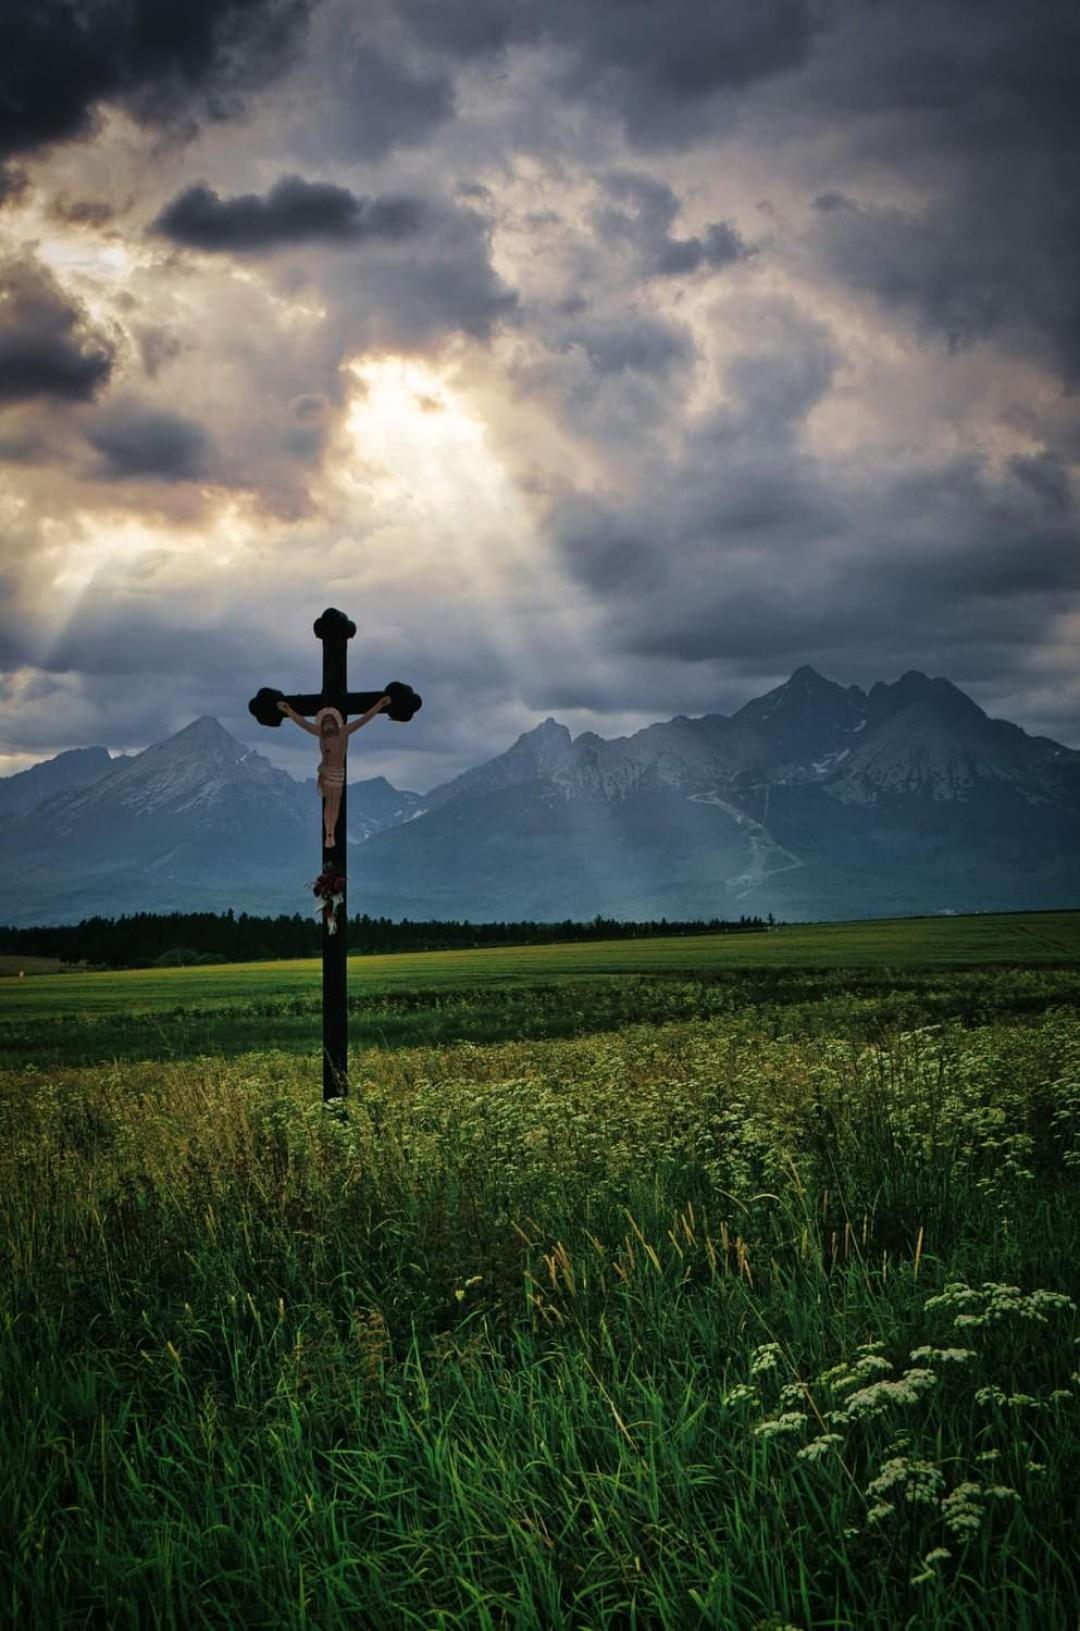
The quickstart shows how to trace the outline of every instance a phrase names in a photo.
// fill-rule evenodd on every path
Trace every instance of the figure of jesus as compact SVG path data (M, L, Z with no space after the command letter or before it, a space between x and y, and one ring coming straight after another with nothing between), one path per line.
M314 723L310 723L283 700L278 703L278 709L305 731L320 738L321 758L317 781L318 789L323 799L325 848L329 850L334 847L336 826L345 780L345 763L348 737L391 704L391 697L385 694L372 708L346 726L343 716L335 707L324 707L315 714Z

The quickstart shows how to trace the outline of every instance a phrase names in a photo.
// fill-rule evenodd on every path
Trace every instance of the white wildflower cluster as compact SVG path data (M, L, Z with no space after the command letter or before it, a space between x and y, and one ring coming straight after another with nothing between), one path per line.
M952 1322L955 1329L984 1328L1007 1319L1019 1319L1045 1324L1049 1323L1048 1315L1053 1312L1074 1311L1076 1306L1070 1298L1060 1293L1040 1289L1026 1294L1019 1287L995 1282L984 1282L980 1288L972 1288L961 1282L948 1284L941 1293L928 1299L924 1305L925 1310L939 1309L957 1310Z
M781 1349L778 1343L769 1343L757 1347L752 1354L749 1370L750 1377L776 1370L781 1356Z
M1021 1498L1013 1488L1003 1485L984 1486L972 1481L963 1481L952 1490L940 1502L941 1514L946 1525L958 1538L968 1538L979 1530L985 1511L985 1502L992 1500L1006 1500L1017 1501Z
M800 1432L809 1419L805 1412L795 1411L788 1411L775 1418L768 1418L756 1424L753 1430L755 1436L766 1438Z
M858 1390L849 1397L844 1409L828 1413L828 1419L835 1424L858 1419L882 1416L894 1405L905 1405L917 1402L921 1395L936 1385L938 1380L935 1373L926 1368L916 1367L904 1372L899 1379L891 1381L879 1381Z
M833 1446L843 1445L844 1441L843 1435L835 1433L826 1433L813 1440L807 1445L796 1452L798 1459L815 1463L828 1453Z
M886 1373L894 1368L881 1352L884 1343L876 1341L857 1346L855 1360L845 1360L823 1371L816 1379L816 1385L826 1387L833 1392L856 1386L873 1375Z
M864 1492L872 1502L867 1513L867 1526L880 1524L897 1514L897 1508L921 1507L927 1509L927 1515L937 1517L956 1539L967 1540L980 1529L989 1503L995 1501L1017 1501L1021 1498L1013 1488L1002 1484L984 1485L968 1479L947 1490L943 1473L930 1462L898 1455L886 1461ZM936 1564L951 1556L947 1548L938 1546L923 1557L921 1570L912 1579L912 1584L922 1584L936 1576Z
M974 1396L976 1404L987 1407L994 1406L1020 1409L1047 1410L1051 1403L1063 1398L1071 1399L1071 1395L1064 1390L1055 1390L1047 1400L1025 1392L1015 1392L1007 1394L997 1385L990 1385L977 1390Z
M847 1367L834 1367L842 1373L837 1375L831 1384L835 1391L857 1386L873 1375L881 1376L893 1370L891 1363L881 1355L876 1353L866 1353Z
M722 1396L722 1404L729 1408L748 1402L760 1403L759 1397L755 1388L745 1383L741 1383L736 1385Z
M931 1549L923 1558L921 1570L911 1577L911 1585L920 1585L932 1580L939 1578L937 1564L950 1558L952 1553L946 1548L939 1547Z
M936 1466L928 1462L900 1456L885 1461L877 1476L867 1485L866 1496L883 1497L889 1495L893 1503L898 1500L915 1505L936 1505L944 1485L944 1476Z
M962 1364L977 1356L974 1350L966 1348L941 1348L930 1346L923 1346L910 1351L909 1357L913 1360L923 1360L929 1363Z

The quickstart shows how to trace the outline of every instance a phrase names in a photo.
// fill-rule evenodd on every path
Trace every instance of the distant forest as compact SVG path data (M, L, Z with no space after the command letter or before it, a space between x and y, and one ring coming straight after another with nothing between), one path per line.
M132 914L116 918L92 917L75 925L33 928L0 928L0 952L53 957L65 962L112 968L184 965L217 962L241 962L317 956L321 950L322 926L316 917L235 915L231 909L225 913ZM738 921L720 920L627 922L598 916L588 922L537 922L395 921L363 915L348 919L347 942L349 953L367 954L581 941L764 931L774 919L743 915Z

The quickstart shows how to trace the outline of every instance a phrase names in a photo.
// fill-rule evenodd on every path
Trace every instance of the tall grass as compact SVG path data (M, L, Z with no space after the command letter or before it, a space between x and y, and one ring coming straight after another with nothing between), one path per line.
M1075 1628L1080 1610L1072 1503L1078 1483L1077 1175L1080 1168L1080 1021L1060 1010L1031 1023L943 1024L866 1040L843 1035L842 1011L817 1035L762 1035L733 1015L568 1039L358 1054L346 1119L322 1107L318 1063L286 1053L6 1074L0 1104L0 1200L6 1268L0 1300L0 1618L16 1626L555 1627Z

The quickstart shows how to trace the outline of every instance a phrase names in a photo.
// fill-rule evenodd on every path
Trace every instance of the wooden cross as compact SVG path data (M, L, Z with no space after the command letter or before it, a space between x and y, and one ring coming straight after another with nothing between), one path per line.
M323 643L322 691L317 694L286 694L264 686L249 703L249 711L261 725L278 728L285 717L277 705L284 701L300 714L313 717L321 708L333 707L346 719L349 713L365 713L386 694L391 698L387 716L398 722L408 722L422 706L422 699L407 685L395 681L378 691L350 692L347 685L347 643L356 633L356 625L341 612L330 607L314 623L314 633ZM323 975L323 1101L343 1099L348 1090L346 973L347 901L342 899L339 924L334 913L324 913L322 951ZM323 840L324 872L329 869L341 876L343 896L347 877L346 790L343 786L332 848L327 848Z

